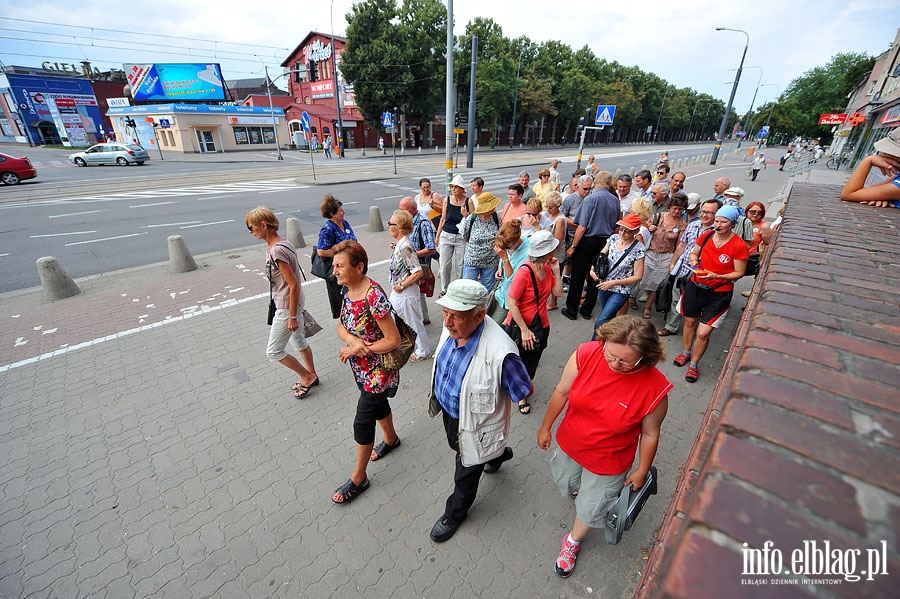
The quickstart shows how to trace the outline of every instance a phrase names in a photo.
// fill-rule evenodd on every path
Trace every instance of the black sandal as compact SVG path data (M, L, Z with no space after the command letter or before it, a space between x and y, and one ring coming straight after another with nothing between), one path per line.
M315 381L311 384L305 387L300 380L291 387L292 391L298 391L302 387L312 388L318 386L320 383L318 376Z
M366 478L361 485L357 485L350 479L336 489L335 494L340 495L341 499L340 501L335 499L334 494L332 497L332 501L337 504L345 504L349 503L360 494L369 488L370 484L368 478Z
M376 461L384 457L401 444L400 438L398 437L395 443L389 446L386 442L382 442L373 448L372 453L370 457L370 461Z
M531 406L529 402L525 401L525 402L518 404L518 409L520 413L520 414L527 415L531 413Z

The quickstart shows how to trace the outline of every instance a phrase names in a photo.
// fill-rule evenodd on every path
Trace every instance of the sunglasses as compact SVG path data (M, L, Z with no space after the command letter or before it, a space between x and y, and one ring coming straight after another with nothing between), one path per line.
M393 222L389 222L386 224L390 227L391 226L397 226L397 224Z
M247 230L251 232L252 232L252 225L248 224L245 226L247 226Z
M750 214L762 214L762 212L763 211L754 209L755 210L748 210L747 213Z
M665 174L665 171L657 171L658 176L659 175L661 175Z
M581 187L582 190L587 191L591 191L592 189L592 187L588 186L590 187Z
M539 217L541 214L540 212L536 213L534 213L528 212L527 214L532 217L535 218Z

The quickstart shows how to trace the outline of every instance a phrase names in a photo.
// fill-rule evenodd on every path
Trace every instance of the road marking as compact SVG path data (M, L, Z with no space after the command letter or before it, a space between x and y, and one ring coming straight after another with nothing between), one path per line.
M0 253L0 257L4 257L12 255L9 253L2 253L1 255Z
M29 237L33 239L37 238L56 237L74 235L79 235L96 233L98 231L80 231L63 233L51 234L33 235Z
M404 197L403 196L402 194L398 194L396 195L388 196L384 197L376 198L372 201L377 201L391 199L400 197Z
M201 197L195 199L198 201L204 201L209 200L220 199L234 195L235 194L225 194L227 195L223 195L208 197Z
M193 224L200 223L203 221L186 221L184 222L157 224L142 226L139 228L152 228L167 227L184 225L188 225Z
M161 202L148 204L138 205L134 205L128 207L130 208L138 208L158 206L163 205L173 204L177 203L173 201L169 201L167 202Z
M343 205L350 205L357 204L360 202L358 201L350 201L348 202L344 202Z
M118 236L78 242L74 242L65 244L66 247L71 246L86 244L119 239L127 238L150 234L147 232L143 232L141 233L137 233Z
M217 221L216 222L197 224L179 227L181 229L185 229L201 227L215 225L228 223L235 222L234 218L229 220Z
M55 218L66 217L70 216L83 215L102 212L106 210L104 209L102 210L96 210L80 212L63 214L55 215L50 215L47 217L51 219Z

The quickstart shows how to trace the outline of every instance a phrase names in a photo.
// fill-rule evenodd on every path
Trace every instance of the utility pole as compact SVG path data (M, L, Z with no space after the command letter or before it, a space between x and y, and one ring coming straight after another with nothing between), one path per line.
M447 23L446 57L447 65L446 77L445 132L445 157L446 175L445 194L449 194L449 185L453 175L453 168L452 145L453 140L452 119L455 104L454 83L454 62L453 53L454 47L453 20L453 0L447 0L447 12L448 16Z
M466 164L467 168L473 168L474 158L474 146L476 142L477 129L476 124L475 110L476 106L476 85L477 63L478 35L474 33L472 41L472 56L470 74L470 96L468 114L468 128L467 137L468 141L467 148L467 159Z

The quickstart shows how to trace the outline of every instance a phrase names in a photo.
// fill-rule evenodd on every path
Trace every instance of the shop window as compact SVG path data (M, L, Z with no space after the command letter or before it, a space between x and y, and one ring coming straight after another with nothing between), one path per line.
M169 145L168 140L166 136L164 131L163 130L159 136L158 134L158 137L162 146L168 147Z
M250 143L246 127L235 127L233 128L235 140L237 145L244 145Z
M172 132L170 131L166 131L164 132L167 136L169 141L170 146L174 147L175 145L174 136Z

